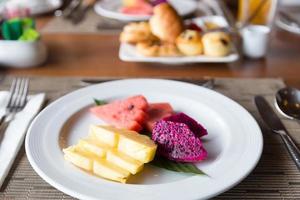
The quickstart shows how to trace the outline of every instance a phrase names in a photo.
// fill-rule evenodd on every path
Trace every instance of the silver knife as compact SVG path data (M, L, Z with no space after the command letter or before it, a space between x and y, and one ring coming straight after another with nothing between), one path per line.
M300 171L300 151L299 149L293 141L288 132L279 118L273 110L263 96L255 96L255 103L261 116L264 121L273 132L279 134L285 145L290 155L294 161L299 171Z

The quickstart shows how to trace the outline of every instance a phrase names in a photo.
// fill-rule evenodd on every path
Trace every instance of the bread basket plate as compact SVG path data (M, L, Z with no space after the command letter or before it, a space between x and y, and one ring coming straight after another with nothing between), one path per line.
M207 199L217 195L229 189L238 183L248 175L256 165L261 155L263 146L263 140L260 128L252 116L241 106L227 97L212 90L192 84L176 81L157 79L128 79L107 82L83 88L61 97L46 108L35 118L28 131L25 144L28 159L34 170L48 183L59 190L78 199L91 200L164 200L168 199L177 200ZM174 172L152 166L148 163L142 172L131 177L127 185L110 181L94 176L76 167L64 160L62 149L62 143L67 146L77 143L78 139L84 137L88 134L88 128L90 124L99 124L103 122L89 113L89 108L94 105L93 98L105 100L114 100L128 97L137 94L143 94L149 102L169 102L175 110L186 113L204 125L208 131L208 135L203 138L203 143L208 153L208 158L196 165L208 176Z
M125 43L121 43L119 51L119 57L122 61L131 62L139 62L154 63L171 64L176 65L174 64L197 63L228 63L233 62L239 59L239 55L235 46L233 42L231 52L229 55L222 57L214 57L202 55L194 56L189 56L167 57L149 57L141 55L136 49L135 45ZM199 17L184 21L187 23L192 22L196 24L204 30L205 30L204 23L207 22L211 22L217 25L222 28L228 27L228 24L224 17L220 16L207 16L203 17Z
M94 7L95 12L100 15L105 17L122 21L143 21L147 20L152 16L148 15L133 15L121 13L120 10L122 6L122 1L120 0L103 0L97 2ZM168 0L169 3L176 9L180 16L185 16L195 12L195 11L197 7L197 2L193 0Z

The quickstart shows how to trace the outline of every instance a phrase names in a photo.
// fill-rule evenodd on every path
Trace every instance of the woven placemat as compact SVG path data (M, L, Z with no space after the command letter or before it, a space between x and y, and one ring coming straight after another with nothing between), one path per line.
M253 101L254 95L263 95L272 103L276 91L284 86L282 79L244 79L216 78L214 91L215 90L235 100L248 110L257 120L262 127L264 139L264 149L262 157L256 168L248 177L235 187L214 199L300 199L300 174L293 162L290 158L280 139L277 135L268 132L264 127L259 117ZM73 199L73 198L55 189L39 177L29 164L23 146L1 190L0 199L49 199L53 200L60 199ZM31 93L46 92L47 94L48 103L56 99L69 92L82 87L81 78L32 77L30 87ZM299 146L300 143L300 128L299 124L290 120L282 118L281 119ZM0 81L0 90L8 89L13 77L6 77ZM191 82L197 83L197 80L188 80Z
M41 33L68 33L85 34L89 33L94 34L116 34L120 33L123 27L127 23L103 17L97 14L94 9L90 9L87 13L83 21L75 26L70 20L67 20L62 17L54 17L46 26L42 28ZM222 15L222 11L218 4L215 0L203 0L199 1L197 9L195 13L194 12L195 16L212 15Z

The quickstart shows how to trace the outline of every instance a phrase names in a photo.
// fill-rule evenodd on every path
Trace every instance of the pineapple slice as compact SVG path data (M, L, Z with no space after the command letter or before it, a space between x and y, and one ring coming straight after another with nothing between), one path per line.
M76 166L85 170L90 171L93 169L93 160L90 154L89 154L76 146L71 146L63 150L64 154L65 161L66 160L70 162Z
M130 172L119 167L103 159L96 159L94 162L93 168L93 172L97 175L110 180L117 181L125 184L130 175Z
M99 126L91 125L90 132L90 136L96 139L101 142L105 143L111 146L116 147L121 152L128 155L135 159L141 161L139 162L147 163L153 160L156 150L157 146L148 136L142 135L134 131L130 131L125 129L121 129L115 128L111 126Z
M106 156L106 153L107 151L110 147L107 145L96 141L91 138L87 138L85 139L80 139L78 143L78 147L79 146L86 151L91 153L99 157L100 158L102 158Z
M109 162L114 164L123 169L128 171L132 174L135 174L139 172L143 169L143 163L137 160L133 159L133 158L122 153L117 150L111 150L107 152L106 160Z
M148 136L139 134L137 132L131 131L123 131L121 132L117 132L120 134L119 137L118 150L123 153L128 155L141 162L146 163L147 163L153 160L156 152L157 146Z
M101 126L91 125L90 128L89 137L93 139L94 139L99 142L104 143L112 147L116 147L118 143L118 135L114 133L115 132L110 129L113 127L107 126Z
M104 178L123 183L125 183L131 174L135 174L141 171L143 168L144 163L150 162L154 157L157 146L148 136L138 134L137 132L123 129L118 129L111 126L99 126L91 125L88 138L79 140L78 144L70 147L63 150L65 159L77 166Z

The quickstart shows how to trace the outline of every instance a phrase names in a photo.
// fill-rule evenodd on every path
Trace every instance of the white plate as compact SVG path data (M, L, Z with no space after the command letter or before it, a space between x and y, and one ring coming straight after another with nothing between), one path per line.
M233 43L233 47L230 54L228 56L220 57L212 57L203 55L193 56L171 57L150 57L144 56L138 53L135 46L130 44L125 43L121 43L119 53L119 57L122 61L133 62L145 62L156 63L173 64L196 63L228 63L236 61L239 57L236 48ZM192 21L196 24L201 27L203 27L204 23L204 22L209 21L214 23L220 26L221 27L226 27L229 25L228 24L224 17L220 16L207 16L205 17L201 17L195 18L190 21ZM191 20L186 20L189 21Z
M102 0L95 4L94 8L95 12L102 16L122 21L144 21L149 19L151 15L133 15L125 14L120 12L120 8L122 7L122 1L120 0ZM193 0L169 0L169 2L178 12L181 16L185 16L192 13L196 10L197 6L197 2Z
M31 10L31 14L34 15L38 15L47 13L59 8L62 6L62 0L12 0L8 1L4 1L0 3L0 13L2 13L4 8L5 8L6 3L10 4L11 5L21 5L27 7Z
M256 165L262 153L263 141L260 129L253 117L242 107L230 99L214 91L191 84L175 81L155 79L130 79L103 83L77 90L57 100L41 112L31 125L27 134L25 146L28 158L33 168L43 179L56 188L76 198L85 199L121 200L125 199L136 200L161 200L170 199L174 200L203 199L215 196L229 189L238 183L248 175ZM208 159L196 165L209 176L183 174L162 169L147 165L142 173L133 178L129 184L116 183L93 176L77 168L64 160L60 145L61 137L69 145L77 143L78 139L87 135L88 127L91 123L101 124L101 121L87 111L89 107L93 105L93 98L109 100L128 97L135 94L143 94L151 102L170 102L176 111L182 111L193 117L207 128L209 134L203 138L204 145L208 152Z

